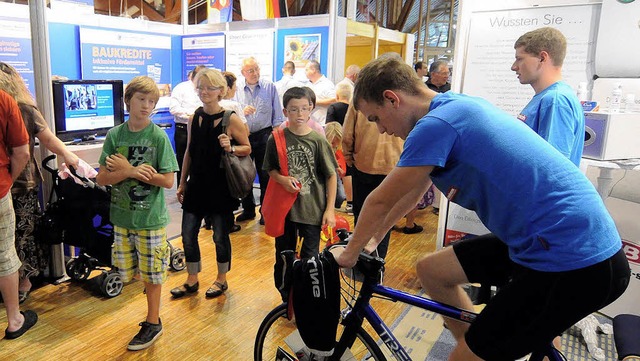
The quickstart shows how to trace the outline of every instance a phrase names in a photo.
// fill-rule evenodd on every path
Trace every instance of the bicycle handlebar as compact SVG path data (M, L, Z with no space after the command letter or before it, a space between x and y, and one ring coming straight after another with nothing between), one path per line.
M374 255L362 251L359 255L358 260L354 268L359 271L366 277L373 277L377 279L380 272L384 269L385 263L384 259ZM346 246L349 241L349 237L332 245L331 248L335 246Z

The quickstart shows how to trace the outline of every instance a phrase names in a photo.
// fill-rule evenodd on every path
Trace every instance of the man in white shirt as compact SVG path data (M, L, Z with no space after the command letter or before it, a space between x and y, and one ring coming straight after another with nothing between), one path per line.
M303 83L293 77L295 73L295 64L291 61L286 61L282 69L283 76L280 80L274 83L276 87L280 100L282 105L283 94L289 89L293 87L303 87L304 85Z
M187 144L187 125L194 113L196 109L203 105L195 89L195 85L193 81L199 71L207 67L198 64L190 73L189 79L176 85L171 94L169 110L174 117L175 125L174 141L176 152L176 156L180 170L177 173L177 186L179 186L183 159Z
M336 102L335 86L334 83L324 76L321 72L320 64L317 61L313 60L308 62L305 68L305 73L310 82L311 82L310 87L314 92L316 96L316 106L309 117L321 125L325 126L327 110L330 105Z

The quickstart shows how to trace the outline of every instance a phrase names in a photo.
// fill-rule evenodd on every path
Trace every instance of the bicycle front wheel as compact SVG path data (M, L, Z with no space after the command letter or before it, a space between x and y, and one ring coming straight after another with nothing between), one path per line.
M292 356L296 355L304 345L299 335L295 321L287 319L287 304L283 304L278 306L267 315L259 327L254 346L254 361L271 361L276 360L276 356L279 348L283 351ZM373 360L375 361L386 360L382 352L370 335L361 328L357 331L354 345L347 351L352 353L355 360ZM339 333L340 335L345 327L339 324Z

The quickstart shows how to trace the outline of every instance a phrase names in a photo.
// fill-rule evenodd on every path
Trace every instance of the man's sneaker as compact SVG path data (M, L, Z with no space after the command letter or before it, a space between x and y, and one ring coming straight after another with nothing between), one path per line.
M163 329L161 321L157 324L152 324L145 321L140 323L141 329L138 333L130 342L127 347L128 350L136 351L145 349L152 345L161 334Z

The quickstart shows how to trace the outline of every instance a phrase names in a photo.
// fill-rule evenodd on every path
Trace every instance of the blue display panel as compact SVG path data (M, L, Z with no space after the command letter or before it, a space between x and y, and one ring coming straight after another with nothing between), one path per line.
M56 135L63 141L71 141L77 139L90 139L96 136L105 135L108 130L124 121L123 92L123 82L119 80L110 81L100 80L77 80L73 81L53 81L53 92Z

